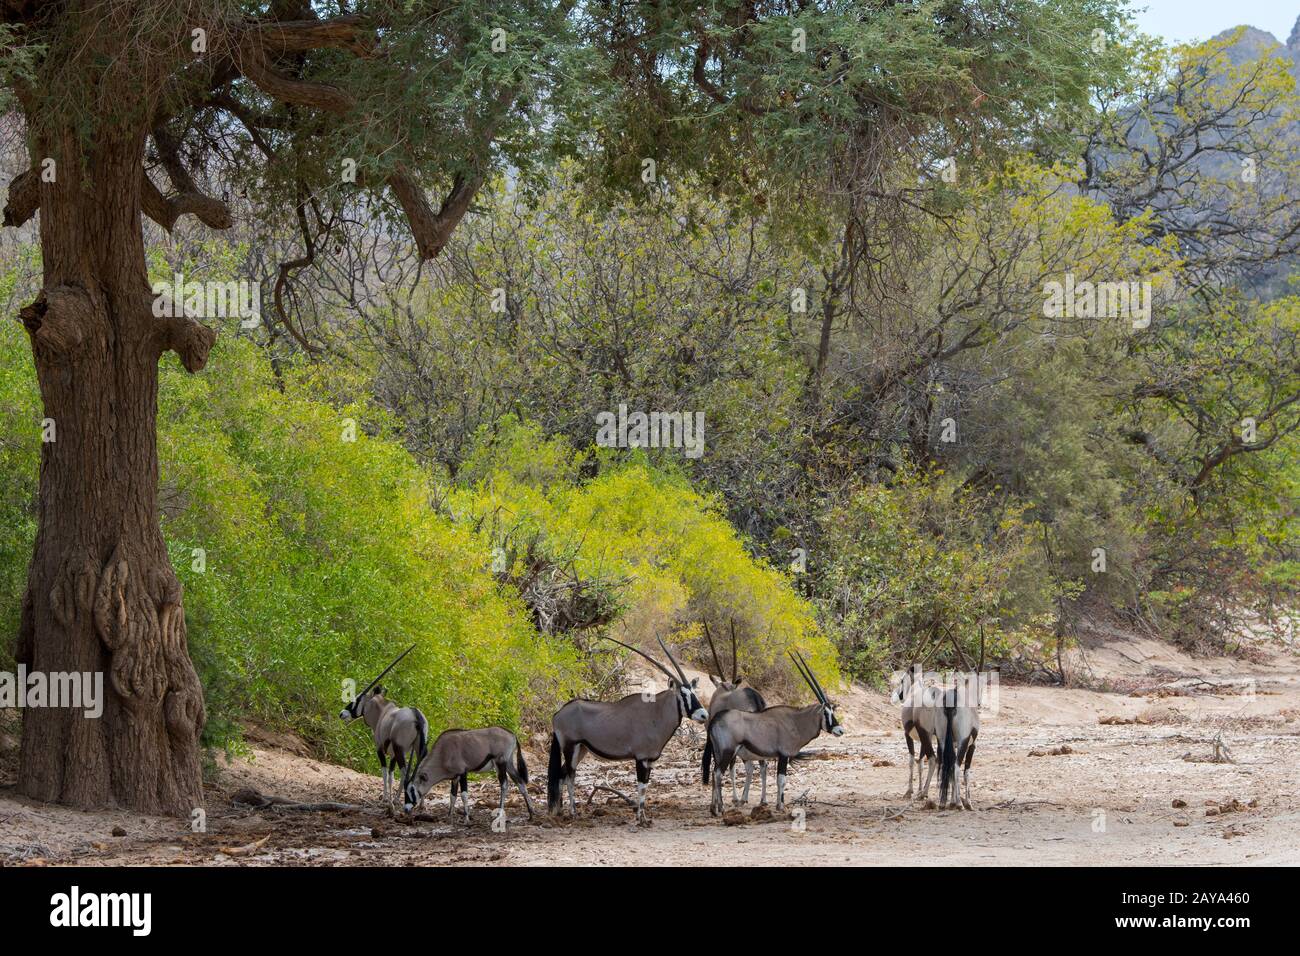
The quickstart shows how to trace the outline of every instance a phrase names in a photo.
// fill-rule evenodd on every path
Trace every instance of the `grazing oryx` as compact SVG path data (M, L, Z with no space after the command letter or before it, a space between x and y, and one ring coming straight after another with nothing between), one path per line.
M710 721L717 719L720 713L733 709L756 713L766 708L766 703L759 692L751 687L739 687L744 679L739 673L735 626L733 618L730 623L732 647L732 676L730 680L723 678L726 672L719 659L706 620L704 629L717 671L717 676L709 675L716 690L709 701ZM737 798L734 762L731 767L730 778L733 804L748 803L755 756L743 750L736 756L745 763L745 784L742 798ZM707 740L702 759L702 777L705 784L709 783L710 764L714 754ZM759 759L762 792L760 803L766 805L766 781L767 761Z
M935 766L936 752L935 747L944 718L941 702L941 688L926 680L919 667L904 671L893 695L894 702L901 704L901 721L909 753L909 780L905 798L912 798L914 794L913 775L915 771L916 786L921 786L921 762L925 760L928 771L920 793L921 800L927 797Z
M784 809L784 788L789 761L810 741L823 730L837 736L843 735L843 728L836 717L834 704L829 701L802 657L791 654L791 658L817 699L817 703L801 708L785 706L771 707L756 713L733 710L724 713L709 724L709 735L717 767L713 783L711 811L715 816L722 813L722 797L721 780L742 748L758 757L777 758L777 811Z
M383 775L384 799L389 808L393 809L390 793L394 768L401 767L403 784L427 751L428 737L428 723L423 714L415 707L401 708L384 698L384 689L378 682L414 648L413 644L389 665L339 713L340 718L349 722L361 716L371 729Z
M970 770L980 725L979 709L980 691L979 675L983 664L982 648L980 666L972 678L969 674L953 688L944 690L942 699L940 787L938 804L941 809L946 805L957 808L973 809L970 800ZM957 779L957 771L964 764L965 793L963 797Z
M522 749L515 734L498 726L473 730L446 730L437 738L405 787L405 810L410 813L419 806L432 786L447 780L452 780L449 813L453 815L458 789L463 799L465 822L469 821L469 805L467 793L467 774L495 766L500 787L499 807L503 814L509 787L507 779L516 784L525 801L529 817L534 815L527 788L528 772Z
M639 823L645 820L645 800L652 766L685 717L704 724L709 714L699 701L695 690L698 680L689 680L661 638L659 644L676 670L675 675L655 659L636 648L612 638L606 638L642 656L668 677L669 688L652 696L633 694L613 703L578 699L569 701L554 714L548 765L548 808L551 813L558 813L561 803L561 783L567 783L570 817L577 817L574 792L576 768L587 751L605 760L635 760L637 777L636 818Z

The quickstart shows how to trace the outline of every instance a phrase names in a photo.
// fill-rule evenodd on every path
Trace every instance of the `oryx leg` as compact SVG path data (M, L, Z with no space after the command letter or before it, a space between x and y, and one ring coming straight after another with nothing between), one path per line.
M522 776L518 771L511 759L508 757L504 764L505 773L516 785L525 802L528 814L531 820L534 814L530 798L528 793ZM502 806L504 807L504 796Z
M584 754L584 748L579 744L574 746L567 758L567 784L571 819L576 817L576 803L575 794L576 772L577 767Z
M636 799L636 818L638 823L646 823L645 805L649 782L652 762L637 760L636 765L637 784Z
M768 762L762 759L759 763L761 779L761 794L760 805L766 805L767 801L767 772Z
M912 734L915 724L911 721L904 723L904 730L909 756L908 762L909 766L909 778L905 798L911 798L914 792L913 785L913 773L915 769L919 784L919 761L916 756L916 749Z
M460 774L460 790L463 806L465 823L469 823L470 819L470 809L468 797L468 780L467 773Z
M751 785L754 761L745 761L745 782L742 797L742 802L748 805Z
M504 819L505 804L508 791L508 777L506 769L506 765L504 761L499 761L496 766L500 790L499 805L499 811Z
M736 781L736 772L735 763L733 759L729 772L732 802L734 806L739 804Z
M715 762L715 771L712 782L710 808L712 816L719 816L723 811L722 778L727 766L725 760L728 756L715 748L714 756ZM734 755L730 755L730 759L734 760Z
M927 765L926 777L920 795L921 800L927 799L936 764L938 759L934 745L929 739L929 734L922 738L922 755ZM918 781L919 779L919 769L920 759L918 759Z
M778 812L784 809L784 791L787 774L789 759L784 756L778 757L777 778L777 796L776 809Z
M965 750L964 760L958 761L964 763L963 772L963 780L965 788L965 792L962 802L966 810L973 810L970 799L970 770L975 748L975 741L978 731L972 731Z
M457 796L459 788L459 777L453 777L451 781L451 792L449 804L449 819L454 819Z

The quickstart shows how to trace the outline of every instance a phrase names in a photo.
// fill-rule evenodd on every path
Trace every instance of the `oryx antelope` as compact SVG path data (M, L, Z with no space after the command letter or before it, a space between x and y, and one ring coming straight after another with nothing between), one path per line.
M786 706L770 707L756 713L734 710L728 711L709 723L709 736L717 769L713 782L711 811L715 816L722 813L722 775L727 772L742 749L757 756L777 759L777 811L784 809L784 788L789 761L809 742L824 730L836 736L843 735L843 728L836 717L834 704L830 702L802 657L791 654L797 669L817 698L817 703L801 708Z
M766 708L766 702L756 688L740 686L744 679L739 672L735 623L733 618L730 623L732 654L732 676L729 680L725 679L726 670L722 666L706 620L704 630L718 675L709 674L715 690L709 702L710 721L716 720L719 714L732 709L756 713ZM757 757L743 750L736 755L745 764L745 780L743 797L737 798L734 761L730 770L730 780L733 804L748 803L754 763ZM705 784L709 783L710 765L713 759L713 751L707 740L702 759L702 777ZM767 760L758 759L761 776L761 804L766 804L766 782Z
M945 805L957 808L972 809L970 798L970 770L980 725L979 708L980 698L979 669L972 678L968 675L954 687L944 690L942 701L940 780L938 805L942 809ZM957 780L958 767L963 767L964 797Z
M457 794L462 796L465 821L469 821L470 815L467 791L467 774L495 767L500 787L499 808L503 814L509 787L508 780L514 782L525 801L529 817L534 814L527 788L528 770L517 736L505 728L489 727L470 730L453 729L445 731L436 739L404 788L405 810L409 813L419 806L430 789L441 782L451 780L451 799L449 805L449 815L454 813Z
M917 786L921 785L922 762L925 761L928 770L920 794L921 800L927 797L936 762L936 744L939 739L940 728L945 722L941 699L942 692L938 685L925 679L919 667L903 672L893 695L894 702L900 703L900 718L909 753L909 780L905 798L912 798L914 794L913 775Z
M588 751L605 760L635 760L637 776L636 817L638 822L645 821L645 801L652 767L684 717L703 723L708 720L708 712L699 701L695 690L698 680L689 680L661 638L659 643L677 674L638 649L613 638L606 638L644 657L668 678L669 688L650 697L637 693L612 703L579 699L569 701L554 714L548 765L548 808L551 813L558 813L561 803L561 784L567 784L570 816L577 817L574 791L576 767Z
M414 648L413 644L391 663L339 713L340 718L348 722L361 717L371 730L383 774L384 802L392 809L391 787L394 769L400 767L402 772L402 784L406 782L410 773L427 753L428 725L426 718L416 707L401 708L384 697L384 689L378 682Z

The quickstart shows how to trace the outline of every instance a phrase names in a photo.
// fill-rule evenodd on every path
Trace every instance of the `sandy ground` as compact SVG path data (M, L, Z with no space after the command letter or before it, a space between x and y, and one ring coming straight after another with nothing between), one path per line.
M517 792L510 800L505 833L490 827L497 791L495 778L473 783L474 817L470 825L447 821L447 789L441 786L415 824L390 819L378 808L379 778L310 760L293 739L255 733L252 758L223 767L206 808L206 832L192 833L191 822L119 812L86 813L31 803L14 795L11 760L0 774L0 864L376 865L381 864L551 865L664 864L723 858L739 864L1300 864L1300 657L1276 646L1242 659L1196 660L1160 643L1114 632L1097 634L1070 661L1071 672L1102 690L1002 686L997 714L985 714L972 773L974 812L933 810L901 798L907 781L906 749L885 695L857 688L839 697L847 734L813 741L814 757L793 764L788 786L792 813L728 824L711 817L699 774L700 738L682 734L655 767L650 793L651 825L637 828L625 803L604 790L583 806L596 783L632 793L632 767L587 760L579 771L579 820L528 818ZM229 798L245 787L297 801L357 804L359 809L315 811L235 807ZM534 802L544 808L545 762L540 739L528 749ZM1213 761L1216 738L1229 759Z

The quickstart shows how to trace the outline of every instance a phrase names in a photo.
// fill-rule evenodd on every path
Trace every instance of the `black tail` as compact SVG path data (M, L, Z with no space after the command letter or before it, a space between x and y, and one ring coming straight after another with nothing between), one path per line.
M701 766L702 780L705 785L708 785L710 781L710 767L713 756L713 751L711 737L706 738L706 745L704 749Z
M522 779L526 785L529 781L529 775L523 751L516 736L516 768Z
M563 759L559 742L554 732L550 739L547 786L548 811L553 814L558 813L560 806L560 782Z
M953 723L956 707L955 701L953 707L949 708L945 703L944 709L946 724L946 732L941 755L941 772L939 794L939 806L944 806L948 797L950 786L955 786L956 780L956 766L955 733Z
M428 726L427 721L423 714L417 709L415 712L418 740L417 745L417 754L416 767L418 767L428 753Z

